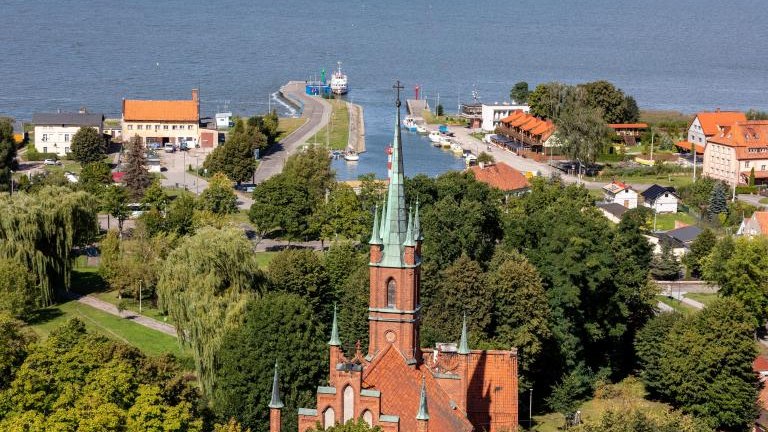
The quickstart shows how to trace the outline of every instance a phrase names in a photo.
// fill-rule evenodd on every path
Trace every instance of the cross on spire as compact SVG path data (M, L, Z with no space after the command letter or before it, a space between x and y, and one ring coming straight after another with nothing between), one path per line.
M400 95L400 90L405 88L404 87L400 82L401 81L397 80L395 85L393 85L393 89L395 89L397 94L396 105L399 108L401 106Z

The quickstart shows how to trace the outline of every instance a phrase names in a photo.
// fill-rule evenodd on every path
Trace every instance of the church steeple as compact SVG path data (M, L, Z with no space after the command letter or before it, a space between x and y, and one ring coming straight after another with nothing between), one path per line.
M467 324L466 317L466 313L464 313L462 327L461 335L458 349L458 353L465 355L470 353L468 345Z
M339 337L337 321L337 308L335 304L334 306L333 319L330 339L328 343L329 346L334 346L338 347L342 345Z

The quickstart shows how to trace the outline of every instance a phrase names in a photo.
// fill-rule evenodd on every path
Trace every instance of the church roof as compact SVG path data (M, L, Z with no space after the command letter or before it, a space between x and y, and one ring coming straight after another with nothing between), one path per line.
M455 404L433 376L426 366L422 365L418 368L414 368L408 365L404 356L393 346L389 345L369 366L364 369L363 385L381 392L381 410L385 413L399 415L400 419L400 431L417 431L417 416L421 398L422 376L426 392L429 396L429 430L445 432L469 432L473 430L473 426L466 417L465 413L458 409L454 409Z

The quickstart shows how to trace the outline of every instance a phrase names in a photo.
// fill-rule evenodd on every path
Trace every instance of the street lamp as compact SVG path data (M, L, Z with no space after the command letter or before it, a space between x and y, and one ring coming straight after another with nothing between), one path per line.
M12 169L10 172L9 182L10 180L10 198L12 198L13 194L13 186L14 188L13 181L13 174L15 173Z

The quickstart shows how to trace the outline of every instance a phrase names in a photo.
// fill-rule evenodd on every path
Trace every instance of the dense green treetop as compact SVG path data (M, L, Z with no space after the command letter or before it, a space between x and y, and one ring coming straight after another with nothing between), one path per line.
M10 187L11 171L17 169L17 160L16 162L17 149L13 134L13 125L11 119L6 117L0 117L0 191L8 191Z
M320 256L314 251L310 249L287 249L280 252L271 260L267 274L271 290L287 292L301 296L309 303L319 319L323 320L330 317L332 310L332 304L335 299L335 294L331 288L329 279Z
M95 196L100 197L103 195L108 185L112 183L111 169L107 163L99 161L84 164L80 173L78 184L79 187Z
M72 136L71 151L70 155L73 159L83 164L102 161L105 158L107 150L107 143L102 134L97 130L92 127L82 127Z
M232 182L227 176L222 173L216 173L209 179L208 186L201 194L198 200L198 208L209 211L217 215L229 214L237 212L237 197L232 186Z
M27 318L40 304L39 298L40 294L35 284L35 279L24 264L18 260L13 258L0 258L0 313L7 313L16 318L21 319Z
M510 91L510 98L514 101L520 104L524 104L528 102L528 97L531 92L529 89L529 85L526 81L522 81L515 84Z

